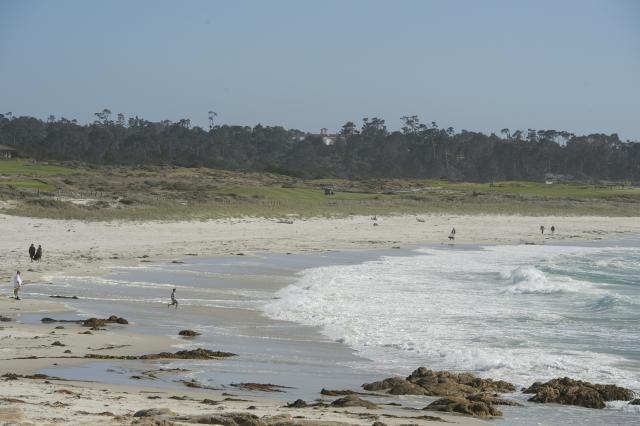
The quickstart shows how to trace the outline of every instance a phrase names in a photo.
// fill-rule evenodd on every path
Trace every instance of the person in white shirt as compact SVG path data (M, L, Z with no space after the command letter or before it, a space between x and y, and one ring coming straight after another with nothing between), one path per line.
M20 289L21 289L22 284L22 280L19 269L14 276L12 282L14 290L14 295L16 300L21 300L18 295Z

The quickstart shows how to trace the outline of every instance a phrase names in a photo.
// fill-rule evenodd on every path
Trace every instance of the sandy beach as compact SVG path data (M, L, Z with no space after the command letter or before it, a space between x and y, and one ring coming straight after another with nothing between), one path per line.
M305 220L290 218L291 224L258 218L244 218L202 222L132 223L61 221L0 215L0 227L3 237L0 241L0 278L5 284L0 291L0 314L13 320L22 315L44 313L64 314L69 312L62 300L12 300L9 280L16 269L20 269L27 286L31 283L45 284L59 275L106 275L113 267L138 265L151 261L170 261L194 255L205 257L230 254L324 252L330 250L392 249L426 243L448 245L449 230L456 227L456 244L540 244L544 242L612 240L640 235L640 221L636 218L576 217L468 216L400 216L371 218L362 216L337 219L322 218ZM483 420L388 405L378 399L380 409L322 407L286 409L287 401L253 396L230 396L221 391L206 389L181 389L174 391L150 387L21 377L16 380L3 380L0 421L4 424L152 424L150 418L132 417L140 409L166 408L172 411L153 419L170 424L188 424L196 421L194 416L242 412L256 415L268 424L312 424L317 421L368 424L378 421L391 425L411 424L440 424L432 419L419 417L428 414L454 424L483 424ZM88 353L122 356L174 351L175 338L131 333L124 326L110 325L92 334L85 334L87 328L75 323L25 324L9 321L0 323L1 374L11 373L28 376L39 370L53 366L77 365L88 361L82 357ZM30 262L26 249L32 242L45 248L42 263ZM554 235L541 235L539 225L556 228ZM353 383L354 390L362 383Z

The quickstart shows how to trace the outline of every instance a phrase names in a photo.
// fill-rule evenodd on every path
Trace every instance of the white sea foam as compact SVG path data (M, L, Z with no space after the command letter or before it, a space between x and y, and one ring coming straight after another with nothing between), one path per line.
M567 375L588 380L612 382L640 389L639 363L628 359L619 353L632 349L627 342L617 352L608 352L607 339L613 339L615 332L604 318L602 322L592 321L593 311L586 306L607 296L618 297L607 283L592 282L557 272L579 260L591 257L597 258L604 248L543 246L498 246L477 250L448 250L420 249L415 256L387 257L360 264L314 268L303 271L296 283L279 291L276 300L268 302L263 309L270 317L320 327L325 336L351 346L364 356L373 360L383 369L403 374L408 369L422 365L438 369L474 371L487 376L511 380L520 385L528 385L533 381ZM640 333L631 330L624 338L640 338Z

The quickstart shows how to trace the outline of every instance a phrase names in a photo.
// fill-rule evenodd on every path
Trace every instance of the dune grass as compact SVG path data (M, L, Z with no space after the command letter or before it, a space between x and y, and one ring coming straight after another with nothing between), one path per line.
M14 200L18 203L3 203L6 213L26 216L89 220L203 220L229 217L254 216L277 218L293 215L301 217L362 215L427 214L484 214L636 216L640 213L640 189L624 185L546 184L542 182L510 182L474 183L427 179L373 179L361 181L334 179L301 180L286 176L263 173L247 173L201 168L183 168L171 166L147 166L135 167L115 166L35 164L27 160L0 161L0 201ZM323 195L326 187L333 188L334 195Z

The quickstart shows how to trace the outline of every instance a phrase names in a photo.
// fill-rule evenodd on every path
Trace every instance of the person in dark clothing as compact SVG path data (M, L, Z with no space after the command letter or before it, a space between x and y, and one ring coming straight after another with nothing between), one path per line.
M168 304L168 307L176 305L175 306L176 310L178 307L178 302L175 295L176 291L176 289L174 288L171 294L171 302L172 303Z
M552 234L553 235L555 231L555 226L552 225L550 229Z
M33 258L33 260L40 262L42 257L42 249L41 245L39 245Z
M36 249L33 243L29 246L28 252L31 260L32 262L36 253Z
M544 234L545 227L543 226L545 225L542 225L540 226L541 234Z

